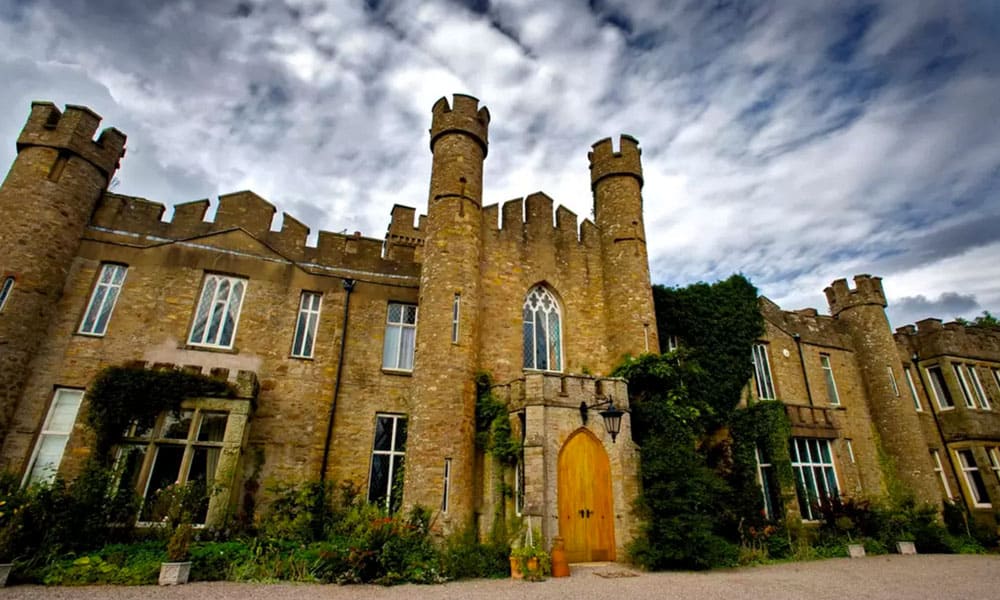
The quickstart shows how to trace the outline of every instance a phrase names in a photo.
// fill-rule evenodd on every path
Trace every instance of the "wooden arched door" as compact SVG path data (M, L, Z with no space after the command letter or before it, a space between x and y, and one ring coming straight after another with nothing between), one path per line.
M600 441L589 430L581 429L572 435L560 452L558 466L558 500L560 535L564 540L568 562L610 561L615 559L614 519L609 459Z

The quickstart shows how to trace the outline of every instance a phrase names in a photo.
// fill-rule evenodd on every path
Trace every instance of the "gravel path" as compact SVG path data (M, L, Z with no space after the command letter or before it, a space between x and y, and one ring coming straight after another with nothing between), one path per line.
M536 583L517 582L508 580L473 580L434 586L409 585L394 587L284 584L197 583L169 588L150 587L109 587L49 588L38 586L16 586L0 590L0 599L13 598L25 599L120 600L155 598L172 599L293 600L386 600L422 598L465 600L567 600L582 598L599 600L658 599L738 600L742 599L841 600L904 598L908 600L928 599L994 600L1000 598L1000 557L932 555L871 557L859 560L839 559L801 563L793 563L701 573L637 573L617 564L574 568L572 577Z

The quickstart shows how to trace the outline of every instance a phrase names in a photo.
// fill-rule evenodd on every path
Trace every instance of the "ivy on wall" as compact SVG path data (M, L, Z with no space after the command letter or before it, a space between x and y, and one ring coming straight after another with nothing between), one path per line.
M521 445L514 437L506 404L495 397L492 392L492 379L489 374L480 372L476 377L476 444L478 448L492 456L506 466L514 466L517 462L521 449Z
M136 367L111 366L100 372L87 391L88 405L87 422L95 433L95 455L101 460L110 460L110 450L133 422L141 429L151 428L159 414L166 411L179 412L181 404L187 398L210 396L234 396L234 391L228 383L204 375L174 370L153 370Z
M645 520L644 530L631 549L633 559L649 568L705 568L735 563L741 526L749 520L761 520L763 502L756 478L755 447L769 456L783 487L793 482L788 452L789 423L781 403L758 403L745 410L738 410L742 393L752 374L751 348L765 330L754 286L744 276L736 275L714 284L699 283L683 288L654 287L654 299L661 343L676 335L680 348L663 355L628 358L614 373L628 380L634 441L640 446L641 490L638 507Z

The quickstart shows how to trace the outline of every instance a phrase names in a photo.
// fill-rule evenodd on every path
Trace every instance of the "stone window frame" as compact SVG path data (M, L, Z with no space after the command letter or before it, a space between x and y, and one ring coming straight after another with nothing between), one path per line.
M940 411L947 411L955 409L955 404L947 385L947 382L940 364L935 364L924 368L931 386L929 386Z
M939 449L931 448L929 451L934 460L934 470L938 475L947 499L951 503L954 497L951 490L949 482L941 461Z
M290 357L309 359L314 358L317 332L319 321L321 317L323 293L303 290L300 295L300 300L293 337L293 343Z
M367 498L369 503L376 504L381 503L384 497L384 508L391 513L397 512L402 505L403 485L403 475L405 471L405 459L408 431L408 415L400 413L381 413L376 413L369 472ZM388 456L386 479L386 487L384 491L373 488L375 482L376 456ZM392 424L388 439L389 443L389 449L381 449L377 447L379 424L382 419L391 420ZM398 427L401 421L404 425L401 440ZM398 472L396 458L399 458Z
M831 357L829 353L820 353L820 364L821 368L824 372L824 376L826 385L827 398L831 406L841 406L841 402L836 384L832 366Z
M975 508L988 508L992 507L985 483L975 459L974 453L972 447L955 449L954 451L967 488Z
M912 373L910 367L904 367L904 374L912 397L914 402L915 410L918 412L923 412L923 408L912 377Z
M126 454L126 447L142 448L142 460L135 475L135 492L146 500L159 446L184 446L184 452L178 472L177 483L186 483L195 448L202 447L220 448L220 452L213 477L212 488L209 492L207 512L202 523L195 523L196 527L220 524L227 512L238 461L246 435L252 401L245 399L215 398L196 398L185 400L181 405L181 412L192 412L187 438L168 438L161 435L163 427L171 417L168 411L159 415L152 429L145 432L136 431L135 426L131 426L118 445L118 468L122 469ZM227 421L221 442L197 441L203 413L226 413ZM151 526L155 523L141 520L141 514L137 526Z
M16 282L14 275L9 275L4 278L2 285L0 285L0 312L3 311L14 287Z
M391 301L387 303L382 359L382 369L388 371L412 372L414 365L416 332L419 321L419 308L417 304ZM393 319L393 307L399 307L399 315L397 319ZM391 331L396 331L395 336L389 335Z
M449 507L452 467L452 458L448 457L444 458L443 481L443 490L441 508L441 512L445 514L448 512Z
M766 343L758 342L753 345L751 355L752 361L754 368L754 379L758 399L767 400L773 400L777 398L772 373L769 362L768 352Z
M796 491L799 502L800 515L804 521L818 521L820 516L814 512L813 501L821 502L825 499L837 497L840 493L839 479L836 472L830 440L821 438L794 437L790 441L790 452L791 464L796 484ZM817 469L823 475L817 479ZM815 498L810 497L810 493L815 493ZM817 456L813 456L814 449Z
M562 372L564 363L563 342L563 311L559 300L550 288L542 283L531 287L525 295L522 307L522 359L523 369L530 371ZM544 366L539 366L538 325L544 326L545 362ZM544 315L543 320L539 320L539 315ZM547 300L552 309L545 305Z
M249 278L218 273L205 273L188 338L188 346L228 350L233 348L236 338L241 311L249 289ZM212 329L211 325L220 307L221 301L221 310L214 341L208 341ZM222 340L225 330L225 320L228 315L232 318L232 329L228 340ZM219 290L224 283L230 285L224 301L219 299ZM242 288L236 301L233 301L233 291L242 283ZM200 323L203 328L200 339L196 339L196 332ZM215 286L210 289L209 284L215 281ZM235 311L231 309L235 302Z
M85 393L84 389L68 387L56 387L33 448L22 479L22 487L37 483L50 483L56 476L64 456L65 450L74 428ZM58 457L54 463L54 468L49 472L39 473L37 477L33 477L35 468L43 447L51 441L59 442L61 438L61 443L58 449ZM64 416L60 419L65 427L53 429L56 413L60 406L70 406L72 411L72 418L68 419ZM61 401L68 396L67 403Z
M102 263L77 330L77 334L96 337L105 337L111 319L129 270L128 265L121 263L109 263Z

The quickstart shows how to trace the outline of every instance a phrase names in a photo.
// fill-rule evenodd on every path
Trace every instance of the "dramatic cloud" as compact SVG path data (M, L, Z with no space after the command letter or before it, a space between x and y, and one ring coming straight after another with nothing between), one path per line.
M394 202L425 208L430 157L426 142L431 106L438 97L462 91L480 97L493 114L485 201L503 201L542 189L584 218L592 212L585 152L599 138L627 132L639 137L644 149L646 223L654 280L670 285L745 273L769 296L786 307L825 306L821 290L833 280L865 272L884 276L894 324L924 316L973 316L983 308L1000 313L1000 124L996 107L1000 92L1000 5L986 0L889 2L689 2L574 0L489 2L345 1L118 2L91 0L0 1L0 76L5 83L0 92L0 164L13 160L13 142L33 98L89 105L129 135L129 150L115 190L171 204L250 187L312 227L382 236ZM945 289L972 301L954 304ZM920 307L918 297L942 299Z
M940 295L937 300L930 300L923 295L902 297L895 300L889 310L891 318L895 321L901 323L911 323L926 317L933 317L940 318L945 321L950 321L957 315L976 313L980 306L973 295L965 295L953 292L945 292Z

